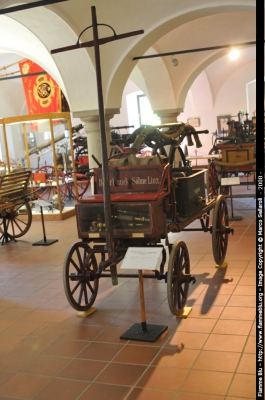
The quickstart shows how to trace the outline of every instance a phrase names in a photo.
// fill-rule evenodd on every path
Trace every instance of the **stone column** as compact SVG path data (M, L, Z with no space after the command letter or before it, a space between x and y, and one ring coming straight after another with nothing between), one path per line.
M101 163L102 162L101 141L100 132L99 117L98 110L92 110L90 111L74 112L72 117L79 118L84 122L85 126L85 130L87 135L87 139L89 162L89 167L92 168L98 167L97 163L93 160L92 155L94 155L97 160ZM105 109L105 125L107 146L109 155L110 150L109 142L111 141L111 131L109 123L110 119L112 119L114 115L120 113L120 109Z
M180 113L183 112L183 109L177 108L178 109L173 109L157 110L153 112L161 119L161 122L162 124L173 123L177 122L177 118Z

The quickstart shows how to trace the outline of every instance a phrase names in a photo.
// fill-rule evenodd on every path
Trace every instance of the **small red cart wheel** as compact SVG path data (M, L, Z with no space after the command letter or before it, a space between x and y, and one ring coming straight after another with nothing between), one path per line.
M63 269L63 279L65 294L71 306L78 311L86 311L92 306L96 298L98 289L98 279L95 275L98 269L96 258L94 253L90 252L90 248L88 244L80 242L76 242L71 247L65 257Z
M189 280L184 277L190 274L190 263L188 250L185 242L181 241L176 241L173 246L171 250L168 264L167 281L167 292L169 308L173 315L181 315L184 309L188 295L189 285Z
M226 255L228 244L228 233L227 228L229 224L228 212L226 200L224 196L219 195L216 201L213 213L212 234L212 246L214 259L217 265L221 265L224 261Z

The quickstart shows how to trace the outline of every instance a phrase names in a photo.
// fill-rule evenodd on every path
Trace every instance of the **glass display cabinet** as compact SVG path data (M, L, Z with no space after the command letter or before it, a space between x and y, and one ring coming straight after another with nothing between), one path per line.
M47 207L43 207L44 219L59 220L65 219L75 214L75 205L78 200L78 196L79 190L76 179L76 172L72 136L72 128L69 112L63 112L4 118L0 119L0 176L3 175L25 170L32 170L30 187L37 192L39 199L43 200L47 203ZM32 216L36 219L40 219L40 210L37 204L32 203Z

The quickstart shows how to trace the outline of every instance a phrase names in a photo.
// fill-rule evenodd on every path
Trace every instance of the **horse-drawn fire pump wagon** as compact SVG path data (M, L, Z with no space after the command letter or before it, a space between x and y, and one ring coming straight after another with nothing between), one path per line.
M103 181L103 170L100 164L94 170L94 194L76 204L76 216L78 236L81 240L71 246L64 260L64 287L67 298L72 307L79 311L87 311L93 304L97 296L100 277L110 277L115 286L118 282L118 277L137 277L138 275L120 273L118 264L122 262L128 249L132 247L142 247L148 249L159 246L162 254L160 266L154 270L152 275L143 273L143 277L154 278L158 280L164 279L167 284L168 304L173 315L181 315L186 303L190 283L196 280L190 273L190 263L188 249L184 241L169 242L169 233L190 230L209 232L212 236L212 244L214 260L219 266L223 263L227 252L228 236L232 231L228 224L228 212L225 198L221 195L213 199L205 198L205 170L194 171L186 160L180 146L186 135L191 143L193 137L197 146L201 146L198 133L208 133L208 131L196 132L192 126L180 122L175 124L156 127L149 126L139 128L123 140L128 149L109 158L110 218L113 234L112 243L114 250L114 258L108 257L108 246L105 241L109 229L105 220ZM136 157L144 143L153 149L153 155L145 157ZM200 222L200 228L187 228L197 218ZM183 162L181 166L177 161L179 153ZM168 247L169 257L167 261L166 247ZM164 132L158 129L163 127L168 129ZM165 247L161 242L162 238L165 242ZM165 151L167 145L170 152Z
M216 196L221 188L221 193L228 196L229 187L221 187L221 178L236 176L243 176L247 177L252 176L254 180L241 181L240 184L243 185L255 184L256 160L255 152L256 146L256 118L254 117L250 121L246 113L246 118L243 122L242 118L243 114L239 111L238 116L238 121L229 119L227 123L228 127L227 133L220 134L215 133L215 139L213 147L209 153L213 157L208 167L208 189L212 196Z

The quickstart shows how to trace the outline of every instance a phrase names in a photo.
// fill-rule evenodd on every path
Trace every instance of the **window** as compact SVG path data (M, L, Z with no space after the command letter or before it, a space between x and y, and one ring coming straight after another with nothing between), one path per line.
M142 95L137 95L138 117L139 115L139 126L144 125L157 125L161 123L161 121L159 117L155 114L153 112L149 101L145 95L141 94Z

